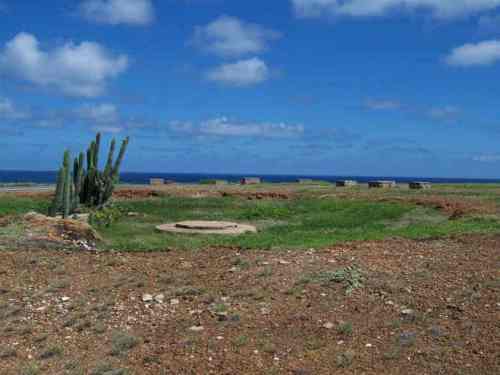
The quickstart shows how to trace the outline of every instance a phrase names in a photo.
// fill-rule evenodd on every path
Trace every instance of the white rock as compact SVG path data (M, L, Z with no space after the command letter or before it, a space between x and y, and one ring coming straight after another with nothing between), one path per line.
M412 315L414 314L414 310L410 309L403 309L401 312L402 315Z
M70 298L66 296L62 296L64 297L61 297L61 301L63 302L67 302L71 299Z
M323 327L327 329L332 329L334 328L334 324L330 322L328 322L324 324Z
M153 300L153 295L149 294L143 294L142 298L143 302L152 302Z
M204 327L202 326L193 326L188 329L191 331L196 332L200 332L204 330Z
M159 294L154 297L154 300L159 303L163 303L165 298L165 295L163 294Z
M180 304L180 300L178 299L171 299L170 301L170 305L176 305Z

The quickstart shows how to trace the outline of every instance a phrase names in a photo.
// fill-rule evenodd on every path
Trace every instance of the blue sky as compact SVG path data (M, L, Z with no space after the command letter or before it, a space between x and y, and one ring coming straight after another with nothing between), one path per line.
M271 1L195 0L54 0L49 3L26 0L0 0L0 169L56 170L65 147L76 153L86 146L97 130L106 138L132 136L124 168L128 171L286 174L366 175L446 177L500 177L500 0L275 0Z

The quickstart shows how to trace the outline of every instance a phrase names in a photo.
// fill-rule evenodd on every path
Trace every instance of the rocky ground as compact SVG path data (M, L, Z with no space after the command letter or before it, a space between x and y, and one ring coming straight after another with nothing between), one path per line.
M410 241L397 239L377 242L352 243L327 249L289 252L241 252L237 249L212 249L147 253L97 253L93 250L0 250L0 374L32 374L303 374L498 374L500 370L500 237L476 235L443 240Z

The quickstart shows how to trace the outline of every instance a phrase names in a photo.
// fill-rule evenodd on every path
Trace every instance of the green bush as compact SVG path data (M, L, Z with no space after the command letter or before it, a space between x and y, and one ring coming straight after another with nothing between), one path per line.
M99 227L109 227L118 221L124 216L124 212L120 209L114 206L107 206L90 214L89 221L92 226Z

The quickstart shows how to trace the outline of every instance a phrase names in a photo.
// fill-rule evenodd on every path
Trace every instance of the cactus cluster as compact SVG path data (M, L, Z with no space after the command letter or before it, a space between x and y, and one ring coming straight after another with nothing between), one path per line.
M80 153L79 157L74 159L72 171L70 165L71 156L69 151L65 151L64 156L63 164L59 172L55 196L52 204L49 210L49 215L54 216L61 212L63 217L67 217L76 211L80 204L92 207L101 207L111 198L115 185L118 181L120 167L124 157L129 140L129 138L125 139L122 144L117 158L114 162L114 154L116 146L116 142L114 138L111 143L106 164L103 171L99 171L99 156L101 135L97 134L95 141L93 141L87 151L87 165L85 170L85 157L84 153Z

